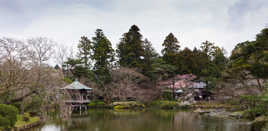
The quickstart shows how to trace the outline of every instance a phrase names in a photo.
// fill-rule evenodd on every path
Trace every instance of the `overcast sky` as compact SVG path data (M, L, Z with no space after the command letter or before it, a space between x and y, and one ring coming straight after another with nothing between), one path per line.
M215 43L221 47L224 47L229 53L237 43L249 40L254 40L256 35L262 29L268 25L268 0L0 0L0 37L10 37L22 39L31 37L42 36L50 38L62 44L76 46L81 36L84 35L91 37L97 28L103 29L106 36L110 39L114 46L118 43L123 33L127 32L131 25L136 24L140 28L144 38L148 38L152 42L154 47L160 52L162 43L166 35L171 32L175 34L183 48L188 47L192 48L195 46L199 47L201 42L208 40Z

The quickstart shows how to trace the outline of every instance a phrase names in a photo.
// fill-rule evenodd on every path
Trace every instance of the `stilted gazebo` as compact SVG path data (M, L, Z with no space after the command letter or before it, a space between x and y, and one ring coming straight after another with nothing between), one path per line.
M73 108L79 108L81 110L83 108L87 109L87 106L90 102L93 96L92 89L93 88L88 87L85 85L76 80L74 82L69 85L68 85L60 89L63 90L65 95L66 95L70 96L65 98L67 99L64 100L66 105L70 105Z

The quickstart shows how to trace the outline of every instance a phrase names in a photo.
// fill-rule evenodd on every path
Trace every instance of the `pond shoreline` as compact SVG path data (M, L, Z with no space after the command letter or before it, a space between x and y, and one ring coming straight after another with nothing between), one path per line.
M40 120L40 121L35 122L24 125L21 127L16 127L15 126L14 131L22 131L36 127L41 125L42 124L46 123L45 122Z
M148 113L152 113L156 111L173 112L188 112L191 114L197 114L201 116L220 119L231 119L239 121L247 121L249 122L246 123L251 125L254 124L254 121L249 121L248 120L243 118L243 112L241 111L233 111L229 109L232 107L225 105L214 105L212 106L192 104L193 105L182 105L178 103L180 102L170 101L164 101L152 103L145 105L138 102L130 101L132 102L116 102L112 104L108 105L103 105L102 103L102 106L98 105L91 105L91 108L85 111L87 115L86 116L94 115L94 111L95 112L99 110L105 110L119 113L120 114L126 112L135 112L139 114L139 112L142 113L146 112ZM43 120L38 121L38 122L23 126L22 128L16 129L16 131L26 130L37 127L42 124L45 123Z
M149 109L144 110L132 110L126 109L122 110L104 109L92 109L88 110L86 115L73 114L67 122L59 119L47 121L47 123L42 126L28 130L31 131L40 131L41 128L44 131L59 131L63 130L70 131L74 130L81 131L90 131L94 130L105 131L137 131L141 130L152 131L158 130L173 131L196 131L197 127L201 131L252 131L248 129L250 129L251 125L248 125L246 121L219 118L201 115L190 110L175 110ZM231 128L231 130L228 129Z

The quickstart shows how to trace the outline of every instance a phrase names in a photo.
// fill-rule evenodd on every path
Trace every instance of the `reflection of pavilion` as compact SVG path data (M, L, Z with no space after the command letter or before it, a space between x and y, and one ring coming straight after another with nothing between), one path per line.
M88 87L76 80L77 81L75 81L69 85L60 89L64 90L65 95L66 95L70 96L65 101L64 100L65 104L69 105L73 108L79 108L81 111L82 107L86 109L87 109L87 106L90 101L91 101L92 97L92 88L90 88Z

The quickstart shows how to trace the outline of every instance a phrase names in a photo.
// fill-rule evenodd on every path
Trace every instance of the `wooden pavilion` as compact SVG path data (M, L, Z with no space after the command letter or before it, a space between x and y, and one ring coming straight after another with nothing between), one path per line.
M90 102L93 96L92 89L93 88L90 88L76 80L74 82L69 85L68 85L60 89L63 90L64 90L64 94L67 96L65 100L64 99L65 104L71 106L73 110L74 109L79 109L81 112L82 108L87 109L87 106Z

